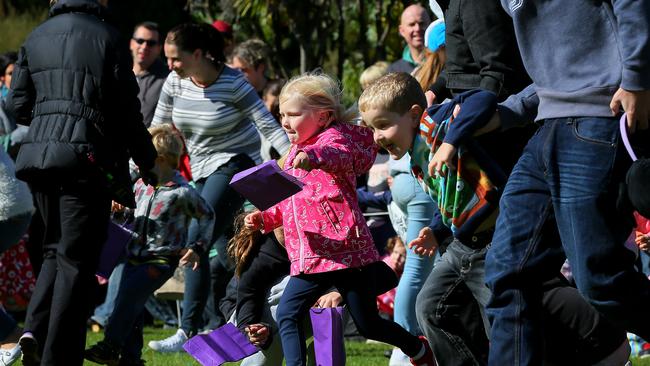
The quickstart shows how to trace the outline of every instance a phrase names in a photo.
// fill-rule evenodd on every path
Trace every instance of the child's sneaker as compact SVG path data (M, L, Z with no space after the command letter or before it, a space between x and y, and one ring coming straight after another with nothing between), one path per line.
M117 366L119 362L119 350L115 347L105 341L101 341L91 347L84 352L84 359L100 364L112 366Z
M18 342L22 353L21 361L24 366L36 366L40 365L40 357L38 353L38 344L35 338L31 332L25 332L21 337Z
M149 341L148 346L153 350L159 352L179 352L183 351L183 344L189 339L185 333L182 329L178 329L178 331L173 335L165 339L158 341Z
M436 366L437 364L434 356L427 339L423 336L419 336L419 338L422 343L424 347L424 354L416 359L412 358L411 357L410 361L413 366Z

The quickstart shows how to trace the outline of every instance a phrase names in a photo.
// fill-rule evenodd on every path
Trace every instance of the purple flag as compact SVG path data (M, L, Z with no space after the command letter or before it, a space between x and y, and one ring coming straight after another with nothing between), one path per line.
M186 352L204 366L217 366L227 362L233 362L238 361L259 351L247 338L242 332L231 323L228 323L223 326L207 334L203 334L197 335L188 340L183 346Z
M272 160L259 165L236 174L231 180L230 185L232 187L246 198L260 210L265 210L287 198L301 191L304 184L295 177L281 170L275 160Z

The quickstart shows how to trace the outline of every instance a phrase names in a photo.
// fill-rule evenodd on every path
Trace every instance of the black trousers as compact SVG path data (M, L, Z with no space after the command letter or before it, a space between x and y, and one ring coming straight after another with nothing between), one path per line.
M42 365L74 366L83 364L83 353L85 345L86 321L92 306L97 286L95 274L104 240L105 242L110 210L110 199L96 184L84 183L70 183L49 187L32 185L32 191L44 225L43 252L43 262L33 295L28 306L25 324L25 330L33 333L40 346L39 352L42 352Z

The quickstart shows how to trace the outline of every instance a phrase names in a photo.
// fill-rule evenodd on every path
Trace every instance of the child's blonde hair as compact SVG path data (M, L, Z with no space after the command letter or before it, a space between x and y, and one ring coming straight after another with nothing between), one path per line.
M152 136L152 142L159 156L164 157L175 170L178 166L183 150L183 143L180 131L176 130L170 124L164 124L149 128L149 131Z
M331 113L331 117L325 126L334 121L349 123L356 117L356 113L346 113L345 108L341 102L342 92L339 82L327 74L314 72L310 72L292 78L282 89L279 96L280 105L293 96L301 97L307 106L319 111L326 111Z
M389 63L385 61L378 61L364 70L361 74L359 80L362 90L365 90L368 86L381 77L387 74L389 66Z
M394 237L390 237L387 241L386 248L386 253L390 255L396 247L405 246L402 240L399 236L392 236Z
M361 95L358 103L359 111L364 112L373 109L382 109L402 115L408 111L414 105L419 105L424 110L427 106L425 95L418 82L414 77L406 73L400 72L385 75L370 85Z

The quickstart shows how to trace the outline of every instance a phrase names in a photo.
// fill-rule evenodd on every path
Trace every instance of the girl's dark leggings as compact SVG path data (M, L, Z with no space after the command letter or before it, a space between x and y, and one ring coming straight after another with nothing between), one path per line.
M337 288L347 305L348 310L354 321L360 334L367 338L387 343L401 348L404 353L410 356L415 356L421 350L422 342L415 336L411 334L394 322L382 318L378 315L376 303L375 278L363 269L355 268L315 274L304 274L291 277L284 291L277 310L277 319L284 354L287 366L301 366L306 364L306 352L305 337L302 331L302 319L310 319L306 315L318 298L333 286Z

